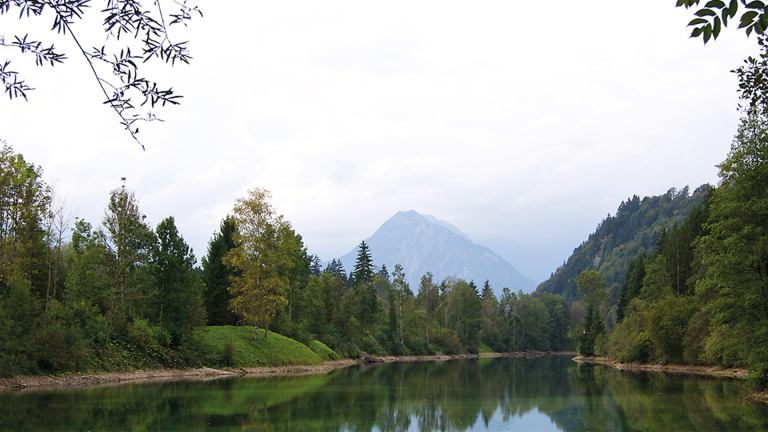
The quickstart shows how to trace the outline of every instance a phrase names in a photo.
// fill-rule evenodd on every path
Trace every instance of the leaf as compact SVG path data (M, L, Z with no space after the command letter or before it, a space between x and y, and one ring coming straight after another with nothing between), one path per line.
M715 17L714 23L713 34L713 35L716 40L720 33L721 29L721 21L719 17Z
M705 7L722 9L726 7L726 3L720 0L713 0L708 2L705 6Z
M709 9L701 9L695 13L695 15L700 17L709 16L716 16L716 13L713 11Z
M706 44L708 42L712 35L712 30L711 25L708 25L704 27L704 43Z
M703 31L703 27L700 27L693 30L690 37L693 38L695 38L701 35Z
M765 8L765 4L761 1L753 1L745 5L746 8L751 9L763 9Z
M741 22L740 23L739 28L743 28L751 25L755 18L758 14L758 12L754 11L751 11L744 13L741 18Z
M690 23L689 21L688 26L693 26L701 24L707 24L708 22L706 19L702 18L695 18L697 19L693 19Z
M729 14L731 18L735 16L738 9L738 0L731 0L728 10L729 10Z

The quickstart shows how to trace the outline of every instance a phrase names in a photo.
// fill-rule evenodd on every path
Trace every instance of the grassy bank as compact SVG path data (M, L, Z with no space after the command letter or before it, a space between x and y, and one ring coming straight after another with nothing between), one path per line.
M201 340L202 364L213 367L219 366L241 368L268 366L320 365L325 361L330 361L340 359L337 354L325 345L318 341L311 341L308 346L273 332L266 333L263 329L259 330L258 339L253 340L253 329L249 327L223 326L200 327L197 333Z

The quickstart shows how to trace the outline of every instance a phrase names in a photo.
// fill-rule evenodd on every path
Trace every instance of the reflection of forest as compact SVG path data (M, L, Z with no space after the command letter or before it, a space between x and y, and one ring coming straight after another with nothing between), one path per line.
M422 431L485 430L493 417L509 421L535 410L548 416L560 429L568 431L631 430L765 430L768 426L768 408L742 402L740 383L719 379L627 373L600 366L576 365L566 355L533 359L487 359L445 362L399 363L341 370L328 375L138 385L76 391L42 392L0 395L0 429L7 430L186 430L192 429L251 430L310 430L403 431L415 428Z

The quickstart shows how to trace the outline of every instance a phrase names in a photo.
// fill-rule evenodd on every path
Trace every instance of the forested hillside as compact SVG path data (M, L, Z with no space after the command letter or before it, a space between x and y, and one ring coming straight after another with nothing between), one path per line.
M570 302L578 300L575 277L585 270L598 270L602 275L606 283L609 296L609 304L613 305L618 301L620 290L631 261L642 254L652 253L655 249L658 238L663 232L683 223L694 207L701 204L712 187L706 184L698 187L691 195L687 186L681 190L670 189L665 195L640 198L636 195L620 204L615 216L609 216L599 224L596 230L586 241L576 248L565 264L555 271L548 280L540 284L536 291L562 295Z
M763 53L760 60L750 59L736 72L740 81L742 119L726 159L718 165L721 184L707 193L703 204L697 195L706 191L701 188L690 198L674 195L663 201L672 206L678 200L682 202L676 208L662 213L672 215L673 228L659 231L654 251L638 254L619 276L624 280L615 306L617 326L605 325L611 319L604 279L612 278L611 300L616 299L616 269L596 260L591 267L586 259L608 251L586 243L569 262L581 259L583 271L576 279L580 297L589 305L587 314L573 333L579 334L579 350L581 354L609 356L621 362L705 364L748 368L754 384L765 390L768 386L768 213L768 107L764 78L768 73L768 44L765 38L760 38ZM602 233L609 219L604 222L590 241L611 243L611 232ZM689 214L683 223L676 223L683 214Z

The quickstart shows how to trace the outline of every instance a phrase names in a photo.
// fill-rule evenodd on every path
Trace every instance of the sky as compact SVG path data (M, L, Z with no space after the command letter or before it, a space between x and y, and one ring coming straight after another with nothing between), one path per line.
M547 278L623 200L718 181L716 165L726 157L739 120L736 69L747 56L760 54L756 39L733 27L724 30L717 42L689 38L693 11L675 7L672 0L642 3L611 0L584 2L554 0L534 9L528 1L454 2L450 1L324 2L198 1L204 17L172 31L173 40L188 40L193 61L172 68L149 64L143 66L151 78L185 96L180 105L155 111L164 121L139 126L144 152L120 126L118 117L107 108L89 68L70 38L50 32L50 18L20 20L15 12L0 16L0 35L24 34L56 44L70 59L54 67L35 67L34 60L3 47L0 52L34 89L25 100L0 101L0 138L44 170L44 177L78 216L98 226L110 193L125 178L152 226L172 215L182 235L201 259L213 234L238 198L253 186L271 190L275 209L291 222L310 252L327 261L350 251L398 211L414 210L452 223L478 243L491 247L537 283ZM94 18L74 27L86 46L101 46L104 36ZM97 18L99 6L88 12Z

